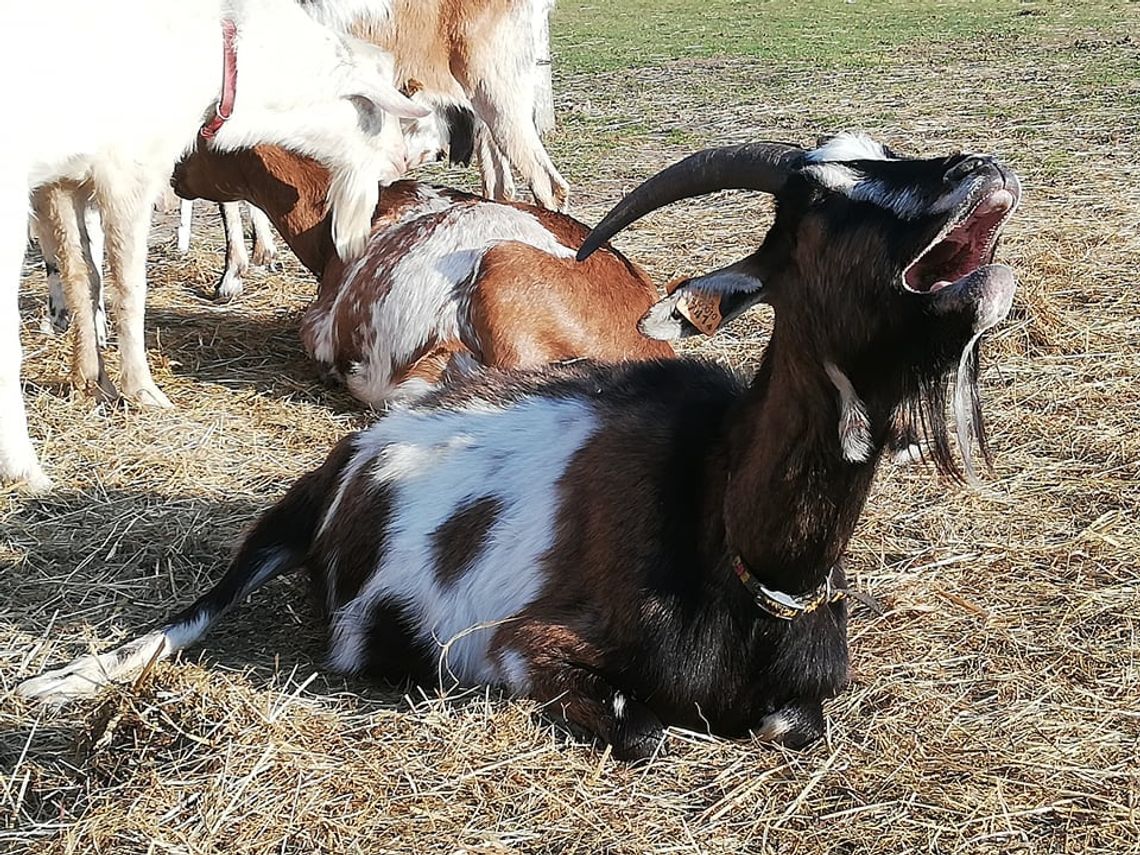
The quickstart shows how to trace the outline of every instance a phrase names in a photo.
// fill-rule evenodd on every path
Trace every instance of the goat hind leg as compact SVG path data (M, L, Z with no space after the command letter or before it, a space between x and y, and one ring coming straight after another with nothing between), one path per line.
M109 401L117 399L118 393L108 377L98 342L94 299L91 291L92 273L87 265L91 263L84 255L84 232L81 224L90 207L83 189L67 188L57 184L42 188L37 193L37 210L40 216L41 235L54 249L65 300L73 321L70 326L73 331L71 376L72 384L99 400Z
M104 288L103 284L104 238L101 216L92 198L83 206L82 218L79 222L82 238L81 246L83 250L89 278L89 299L92 303L96 341L100 348L106 347L108 335Z
M558 172L545 149L533 120L533 83L529 97L508 96L492 87L480 87L474 94L473 101L477 114L487 125L494 142L506 159L527 181L538 203L551 210L564 211L568 208L569 185ZM498 88L506 88L507 84L496 78Z
M271 272L278 272L282 268L277 258L277 250L274 239L272 225L267 215L259 208L249 203L249 210L251 225L253 233L253 245L250 261L254 266L262 267Z
M117 298L114 302L121 359L121 388L124 397L141 406L168 408L174 406L153 381L147 359L145 341L146 265L147 242L154 198L157 192L156 183L148 175L116 170L116 174L103 176L96 182L97 200L102 213L107 245L108 266L117 292ZM133 180L136 185L133 192L123 186Z
M245 246L241 215L240 202L228 202L219 204L226 244L225 269L215 289L215 299L222 302L227 302L241 295L244 289L243 278L249 267L249 260Z
M517 194L510 165L500 149L496 146L486 125L480 122L476 135L476 148L482 186L482 193L485 197L498 201L506 201L513 200Z
M71 317L67 304L58 260L60 252L56 237L55 230L51 224L51 213L48 209L50 186L37 188L31 197L33 212L34 230L43 260L48 289L47 301L49 325L45 325L43 331L47 334L66 332L70 328Z

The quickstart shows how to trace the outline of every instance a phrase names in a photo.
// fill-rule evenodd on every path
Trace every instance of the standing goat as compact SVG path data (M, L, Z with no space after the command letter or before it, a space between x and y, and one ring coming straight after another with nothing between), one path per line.
M0 77L17 81L31 68L38 68L37 87L7 86L0 100L6 115L21 117L20 132L8 136L0 163L0 274L6 277L0 300L0 480L25 480L33 489L49 487L29 437L19 382L21 356L17 294L30 191L56 183L74 204L58 205L60 234L76 238L81 210L92 196L103 216L109 267L118 292L116 303L124 395L143 405L170 406L151 378L144 347L145 261L151 206L177 158L193 144L198 128L221 150L274 141L319 158L333 170L329 198L333 211L333 236L339 253L355 255L367 236L378 195L377 179L393 181L405 168L401 130L384 113L422 117L426 111L397 92L392 83L393 61L385 51L324 29L290 0L121 0L108 4L71 0L42 0L6 9L0 33ZM98 353L87 277L79 244L65 240L59 247L65 286L77 290L68 300L84 352L76 362L80 387L110 389ZM85 97L58 105L38 93L71 91L77 78L86 81ZM54 46L50 63L36 52L47 42Z
M359 258L346 265L334 254L324 201L329 172L311 160L274 147L260 146L247 151L220 153L199 149L175 168L174 187L180 195L223 202L246 198L265 211L297 256L321 281L317 298L303 315L301 335L308 354L361 400L376 407L394 398L418 394L437 383L447 368L470 361L503 368L525 368L582 356L609 361L673 356L671 347L639 334L636 324L657 298L656 288L642 270L611 248L597 253L585 263L576 263L573 256L590 230L569 216L524 204L494 202L469 194L405 180L386 187L374 216L374 230Z
M390 50L395 57L397 80L416 79L437 111L470 104L506 163L496 168L493 149L481 162L485 194L503 200L513 185L506 185L512 166L523 175L540 206L564 211L570 187L555 168L540 139L537 121L546 126L552 121L546 108L539 109L549 67L538 62L549 58L548 26L543 23L553 7L551 0L301 0L319 20Z
M412 85L418 101L434 108L432 116L405 129L405 135L432 134L439 142L435 158L439 159L446 148L452 163L469 163L477 153L484 197L505 201L515 197L512 166L522 174L540 205L555 210L566 210L569 187L549 158L539 136L554 127L549 35L549 19L554 0L415 0L300 0L312 14L337 29L355 35L394 52L398 81ZM225 302L241 294L248 264L236 201L223 207L226 248L225 266L214 293ZM188 235L189 202L183 208L184 233ZM251 210L256 240L259 226L255 210ZM421 141L408 138L410 147Z
M822 702L840 692L848 678L846 582L838 563L858 520L898 407L922 413L940 470L957 474L945 430L948 376L958 369L954 409L967 468L973 434L984 451L975 362L979 337L1008 314L1016 285L1010 268L992 263L998 234L1021 196L1017 178L990 156L962 155L923 160L900 157L865 137L841 136L811 152L785 144L758 143L698 152L640 185L602 221L578 253L583 258L636 218L676 200L732 187L774 194L776 219L758 251L723 269L684 282L645 316L643 331L668 338L717 327L759 300L775 308L774 329L760 368L748 386L718 366L689 359L554 367L531 373L490 373L397 409L341 443L257 522L219 584L159 630L21 685L24 696L64 698L89 692L195 642L220 615L270 579L305 565L328 612L332 668L432 681L448 675L464 684L491 682L542 701L628 758L643 758L657 749L663 723L802 745L824 733Z

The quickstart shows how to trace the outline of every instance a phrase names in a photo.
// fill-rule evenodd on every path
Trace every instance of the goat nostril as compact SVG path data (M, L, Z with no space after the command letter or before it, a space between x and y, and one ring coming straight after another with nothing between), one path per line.
M963 179L976 172L992 166L996 161L991 155L967 155L946 172L944 179L949 182Z

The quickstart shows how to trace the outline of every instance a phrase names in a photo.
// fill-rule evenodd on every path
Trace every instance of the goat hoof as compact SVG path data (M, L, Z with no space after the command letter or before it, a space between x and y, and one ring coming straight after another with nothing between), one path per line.
M822 737L825 731L825 725L821 703L809 701L798 701L789 704L764 718L756 734L758 738L794 749L804 748Z
M24 681L17 685L15 690L16 694L28 700L55 706L62 706L73 701L95 695L111 683L103 675L98 667L98 656L86 655L76 660L68 666L50 671Z
M610 741L613 756L620 761L631 763L644 763L653 757L659 750L663 742L664 729L660 719L644 704L624 697L621 693L616 693L612 703L614 715L612 737Z
M214 298L217 302L226 303L241 295L244 289L242 277L238 276L231 276L227 275L222 278L215 290Z
M917 443L912 443L896 448L891 455L891 462L897 466L906 466L923 462L926 458L924 454L922 445Z
M260 249L255 247L251 254L250 259L251 265L263 269L268 272L277 273L281 272L282 268L282 264L278 258L276 252Z
M62 334L67 332L70 326L70 313L66 310L55 310L49 309L49 316L50 330L45 327L44 331L51 334L52 332Z
M133 403L141 407L170 409L174 407L173 403L154 384L148 384L129 391L124 390L124 396Z
M34 495L48 494L54 487L52 480L47 476L38 462L34 460L21 466L15 466L0 464L0 484L9 483L22 485L24 492Z
M76 384L79 388L83 388L88 395L100 403L112 403L117 402L120 398L119 392L109 378L104 375L96 379L89 380L85 383Z

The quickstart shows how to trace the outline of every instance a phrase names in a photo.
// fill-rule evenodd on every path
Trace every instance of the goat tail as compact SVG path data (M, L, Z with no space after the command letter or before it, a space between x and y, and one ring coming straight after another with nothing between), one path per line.
M155 662L166 659L198 641L218 619L237 603L276 577L302 567L339 476L353 452L353 436L339 442L321 467L298 480L280 501L262 515L246 537L221 580L187 608L174 615L163 626L108 652L82 656L60 669L53 670L19 684L16 691L24 697L57 703L95 694L105 686L134 677Z

